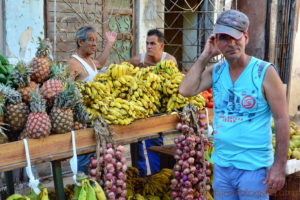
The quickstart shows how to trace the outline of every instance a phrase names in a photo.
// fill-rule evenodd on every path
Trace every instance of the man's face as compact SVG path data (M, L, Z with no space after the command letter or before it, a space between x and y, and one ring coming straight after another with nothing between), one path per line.
M217 45L219 49L226 59L230 61L231 60L235 60L239 58L244 54L245 54L245 48L248 42L248 33L243 33L242 37L240 39L236 39L226 34L218 34L216 35L216 39Z
M146 40L146 47L147 55L150 56L160 55L161 54L163 50L164 44L159 42L158 39L159 38L155 35L151 35L153 36L148 36Z
M81 40L79 41L80 47L83 50L89 55L91 55L95 53L97 49L97 33L95 32L90 32L89 31L88 36L86 40Z

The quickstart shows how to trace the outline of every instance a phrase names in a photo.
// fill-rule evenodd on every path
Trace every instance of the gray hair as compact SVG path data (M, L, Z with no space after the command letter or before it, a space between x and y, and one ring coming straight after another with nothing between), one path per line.
M76 40L77 50L80 47L78 43L78 40L82 40L84 41L88 39L88 33L91 32L96 32L96 30L91 26L84 26L82 27L77 30L75 38Z

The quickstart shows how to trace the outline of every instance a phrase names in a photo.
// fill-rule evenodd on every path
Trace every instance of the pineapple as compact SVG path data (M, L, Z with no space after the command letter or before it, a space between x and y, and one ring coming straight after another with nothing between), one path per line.
M13 78L14 82L18 85L18 90L22 95L22 97L25 103L28 104L30 103L30 97L31 91L33 91L37 86L36 82L30 81L30 75L31 75L33 71L29 68L28 67L23 61L19 61L16 66L16 69L14 75L13 73Z
M41 88L40 89L41 95L47 100L47 104L52 107L51 105L53 105L55 99L58 94L59 93L63 91L63 84L66 77L66 71L65 67L61 64L58 65L53 63L51 66L51 78L45 82L43 84Z
M8 124L10 130L15 131L19 131L23 130L24 127L29 113L29 109L27 105L23 102L22 101L22 97L20 93L12 88L11 87L0 84L0 91L5 95L6 103L6 107L5 120L6 124Z
M77 130L86 128L89 121L89 115L84 104L82 103L78 103L74 108L74 119L73 130Z
M49 135L51 131L51 122L49 117L47 113L45 112L46 110L45 103L46 105L46 100L42 98L40 94L39 95L39 90L37 87L32 93L30 104L30 108L31 112L28 117L24 131L22 133L22 138L37 138L44 137Z
M55 133L60 134L68 132L72 129L74 121L72 108L79 103L81 99L81 95L79 91L76 87L74 82L73 82L68 81L67 84L66 88L63 92L59 93L56 99L55 100L53 108L51 109L50 116L51 121L52 125L52 132Z
M5 95L1 90L0 93L0 123L1 125L4 121L5 104L6 98L5 100Z
M50 53L51 49L51 45L49 39L47 38L43 40L40 37L39 40L39 45L38 49L36 53L36 57L32 59L30 66L33 71L33 72L31 75L31 79L36 82L39 83L43 83L48 77L50 73L50 61L51 61L48 57L48 56Z

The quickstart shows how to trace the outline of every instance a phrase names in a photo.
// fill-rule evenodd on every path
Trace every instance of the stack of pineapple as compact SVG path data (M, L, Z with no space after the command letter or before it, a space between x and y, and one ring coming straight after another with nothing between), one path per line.
M0 120L2 115L5 123L10 133L7 135L20 135L27 138L37 138L44 137L52 133L59 134L68 132L71 130L77 130L85 127L88 120L88 114L85 109L80 92L73 81L67 79L67 75L65 66L53 62L48 57L51 47L49 41L40 39L40 43L35 57L29 65L21 61L15 66L13 74L13 84L9 85L0 84Z

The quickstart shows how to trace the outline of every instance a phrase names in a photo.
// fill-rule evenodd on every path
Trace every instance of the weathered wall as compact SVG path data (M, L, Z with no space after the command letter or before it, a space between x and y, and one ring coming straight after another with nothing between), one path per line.
M156 28L159 28L164 26L163 22L164 18L164 15L160 14L163 12L164 6L164 0L137 0L136 11L137 22L136 31L137 40L136 41L136 53L141 53L146 51L146 39L148 30Z
M4 40L5 42L4 46L4 50L6 55L9 59L11 63L16 63L20 59L29 62L35 55L36 50L37 46L37 37L44 37L44 17L43 0L13 0L15 1L8 0L4 0L5 10L4 15L5 20L4 25L6 32Z
M61 0L48 0L46 5L47 9L47 17L46 21L47 25L47 37L53 42L54 54L55 59L59 61L68 61L71 54L75 52L76 48L75 37L75 31L82 26L87 25L91 25L95 28L99 35L98 46L102 47L102 40L100 36L102 36L102 22L101 24L102 17L101 13L102 9L102 1L100 0L95 2L83 1L79 3L81 1L72 1L68 2Z
M292 58L293 58L292 62L291 71L291 77L289 87L288 97L289 99L289 112L290 116L295 116L297 114L300 119L300 58L299 54L300 50L300 25L299 6L299 2L298 5L296 18L295 31L295 35L293 54Z
M253 3L253 0L239 0L237 5L239 10L243 12L248 16L250 21L249 32L249 44L247 45L246 52L250 55L252 55L259 58L264 59L265 51L265 29L266 19L267 1L265 0L255 0L255 3Z

